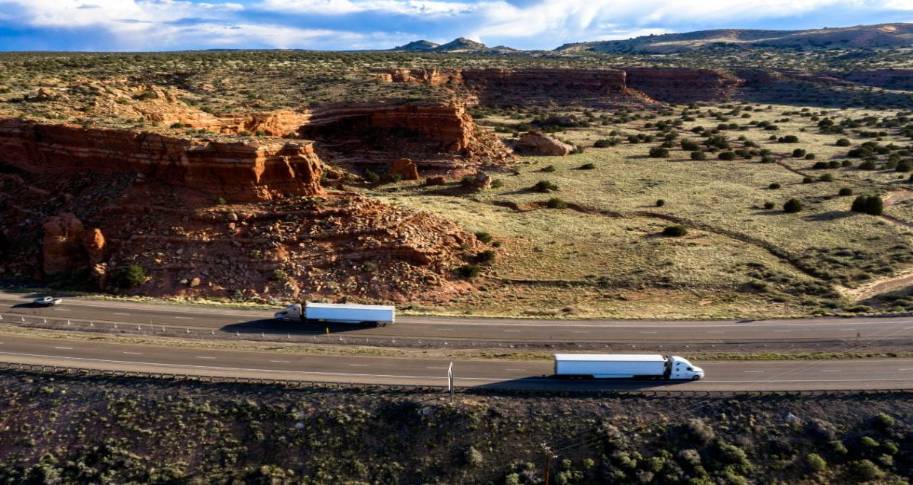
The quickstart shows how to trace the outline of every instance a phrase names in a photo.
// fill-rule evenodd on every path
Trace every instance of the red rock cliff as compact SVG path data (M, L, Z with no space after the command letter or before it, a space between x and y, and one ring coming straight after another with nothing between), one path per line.
M699 101L717 101L729 98L742 83L741 79L729 74L714 70L675 68L632 68L626 70L627 78L626 82L628 87L644 92L650 97L659 101L675 103L685 103Z
M31 173L63 173L86 170L98 173L134 172L165 182L190 187L213 196L238 201L265 200L286 195L312 195L322 192L319 184L322 166L310 143L276 143L240 142L231 143L185 139L123 130L91 129L68 125L46 125L13 119L0 120L0 160Z

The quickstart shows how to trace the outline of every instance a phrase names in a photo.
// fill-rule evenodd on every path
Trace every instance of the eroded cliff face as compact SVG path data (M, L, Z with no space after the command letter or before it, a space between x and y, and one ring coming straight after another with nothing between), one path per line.
M379 79L386 82L420 83L450 87L456 90L463 90L484 105L533 104L555 103L593 106L650 105L659 102L681 103L685 102L723 100L733 95L741 84L740 79L728 73L712 70L673 68L587 69L541 68L537 69L456 69L452 70L396 69L379 73Z
M422 173L446 173L452 175L475 171L481 166L505 164L513 160L511 153L494 134L477 126L462 103L442 104L368 105L321 108L311 112L308 122L299 128L299 137L316 139L323 153L338 163L360 165L386 165L403 158L411 158Z
M470 260L480 248L475 238L447 220L426 214L402 210L350 193L324 190L319 183L323 167L312 142L277 139L234 141L178 137L124 130L43 124L15 119L0 120L0 250L0 275L82 282L109 290L124 279L116 276L132 264L141 266L150 278L128 291L145 295L237 298L263 301L312 298L333 300L346 297L388 301L440 301L472 287L454 277L454 268ZM368 133L391 133L395 141L413 137L457 158L468 158L478 144L471 119L461 109L415 108L358 109L356 118L367 123ZM352 111L321 112L316 121L330 127L348 119ZM266 121L284 132L281 121Z
M85 128L69 125L48 125L14 119L0 120L0 161L29 173L54 173L65 174L82 170L101 173L131 172L166 183L189 187L217 198L235 201L267 200L276 197L319 194L322 165L311 144L306 142L259 142L255 140L244 142L223 142L171 137L157 134L119 130Z

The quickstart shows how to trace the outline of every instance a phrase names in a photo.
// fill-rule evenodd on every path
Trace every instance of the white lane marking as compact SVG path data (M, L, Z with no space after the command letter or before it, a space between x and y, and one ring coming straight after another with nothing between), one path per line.
M821 372L828 373L833 373L842 372L842 370L836 369L823 369L819 371Z
M270 360L271 363L291 363L290 361L284 360Z
M194 319L192 318L194 317L175 316L174 317L175 319L190 320Z
M641 331L638 333L645 334L656 334L659 332L655 331Z
M367 367L371 365L369 364L361 364L349 363L348 365L352 367Z
M742 372L749 373L763 373L766 371L760 370L747 370Z
M524 372L527 370L523 369L511 368L507 368L506 371Z
M445 370L448 368L446 367L441 367L427 366L426 369L431 370Z
M590 331L576 330L574 331L570 332L572 333L577 334L588 334L589 332Z
M201 359L212 360L216 359L216 357L210 356L196 356L196 358Z
M504 329L503 332L508 333L519 333L522 331L520 330L508 329Z
M130 314L129 313L119 312L114 312L113 315L126 316L130 316Z
M71 347L59 346L55 346L54 349L63 350L73 350L73 348Z
M138 352L123 351L122 353L126 355L143 355L142 353Z
M897 370L900 371L913 371L913 368L901 368ZM0 342L1 345L3 343L1 342Z
M794 330L773 330L774 333L790 333Z

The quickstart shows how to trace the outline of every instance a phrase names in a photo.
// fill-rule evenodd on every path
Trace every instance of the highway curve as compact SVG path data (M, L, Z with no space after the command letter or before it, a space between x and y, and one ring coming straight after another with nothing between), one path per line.
M110 370L211 376L397 385L446 385L447 360L425 359L309 355L284 352L203 349L198 347L118 343L12 334L0 335L0 362ZM552 339L588 341L595 339L655 342L736 339L767 341L843 338L850 332L854 338L903 339L913 337L913 320L906 318L817 319L770 321L719 321L701 322L559 321L435 318L405 318L396 325L378 329L363 329L358 332L404 338L487 338L507 342L531 339ZM455 360L456 385L465 387L562 388L592 388L709 391L832 390L841 389L913 389L913 358L856 360L724 362L698 362L707 371L707 378L698 382L677 383L655 382L569 382L549 378L552 363L545 361L486 360ZM100 325L109 322L219 330L251 322L265 322L270 313L187 306L172 306L90 300L69 300L57 308L37 309L22 305L26 297L0 293L0 325L13 323L14 318L91 319Z

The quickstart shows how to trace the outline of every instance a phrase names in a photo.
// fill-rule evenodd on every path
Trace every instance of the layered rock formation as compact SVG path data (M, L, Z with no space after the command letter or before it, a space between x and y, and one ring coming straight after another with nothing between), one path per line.
M652 104L657 101L677 103L726 99L734 94L741 84L740 79L730 74L714 70L674 68L584 69L540 68L536 69L457 69L451 70L419 69L395 69L381 73L380 79L387 82L406 82L444 85L464 90L484 105L527 104L555 103L597 106L640 104Z
M386 165L403 158L410 158L421 171L444 172L452 174L474 170L483 165L502 164L512 161L511 153L494 134L477 126L462 104L439 104L367 105L323 108L312 111L308 122L300 127L298 136L317 139L319 148L337 163L360 165Z
M31 173L65 173L77 170L87 170L100 173L133 172L166 183L190 187L215 197L239 201L262 200L291 195L312 195L320 193L321 163L309 142L222 142L177 138L154 134L121 130L94 129L68 125L45 125L13 119L0 120L0 161Z
M668 69L660 68L631 68L626 70L626 86L645 93L652 98L660 101L674 103L687 103L699 101L715 101L724 100L734 95L742 82L738 77L717 70L673 68Z
M887 89L904 90L913 90L913 69L880 69L876 70L854 71L846 73L837 73L833 76L856 83L868 86L873 86Z

